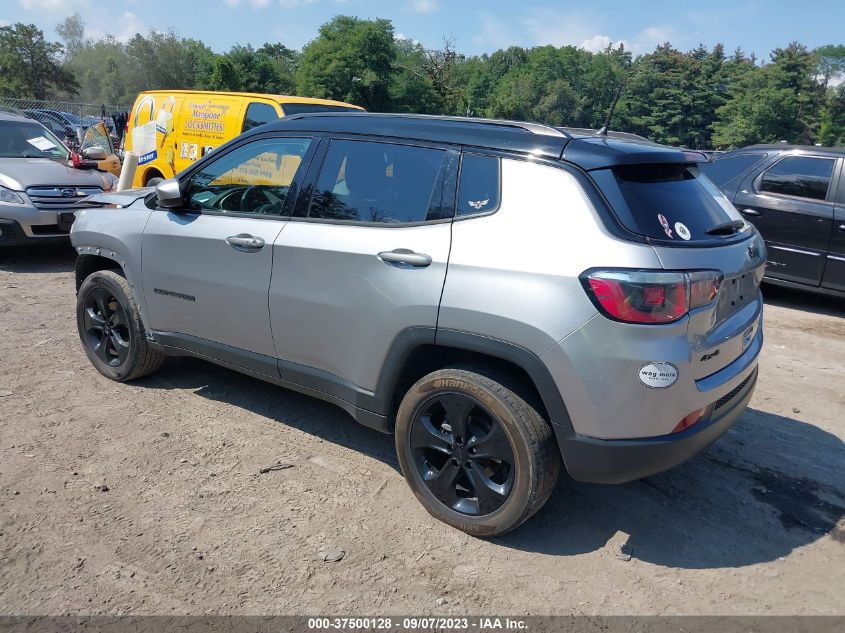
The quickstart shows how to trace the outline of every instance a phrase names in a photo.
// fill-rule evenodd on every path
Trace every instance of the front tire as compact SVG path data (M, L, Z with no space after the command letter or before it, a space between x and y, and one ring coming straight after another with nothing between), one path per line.
M401 469L413 492L430 514L442 521L472 535L489 537L504 533L517 527L540 509L552 493L560 471L560 455L551 427L528 401L520 395L521 389L505 387L510 381L485 370L449 368L428 374L411 387L400 404L396 424L396 447Z
M146 339L145 331L133 293L125 277L113 270L100 270L89 275L81 285L77 295L77 325L83 348L90 361L100 373L114 381L125 382L150 374L160 368L165 356L151 347Z

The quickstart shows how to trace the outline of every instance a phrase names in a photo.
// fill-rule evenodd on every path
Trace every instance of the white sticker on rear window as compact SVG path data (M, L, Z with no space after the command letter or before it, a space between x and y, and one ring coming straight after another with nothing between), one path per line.
M31 138L26 141L38 149L44 151L55 148L56 146L53 142L42 136Z
M680 222L676 222L674 225L675 232L684 240L691 240L691 234L687 226Z

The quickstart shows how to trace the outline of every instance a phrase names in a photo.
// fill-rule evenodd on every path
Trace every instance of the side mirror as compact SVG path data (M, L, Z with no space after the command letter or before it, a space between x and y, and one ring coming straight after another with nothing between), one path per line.
M175 179L170 179L159 182L156 186L157 203L160 208L178 208L183 206L183 201L179 181Z
M105 149L100 146L91 146L82 150L82 154L83 158L97 161L106 159L109 156Z

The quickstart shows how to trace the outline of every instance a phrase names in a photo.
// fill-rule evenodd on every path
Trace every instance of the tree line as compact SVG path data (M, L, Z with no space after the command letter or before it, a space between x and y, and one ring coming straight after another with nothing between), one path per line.
M299 51L278 43L236 45L226 52L217 54L201 41L156 31L136 35L124 43L110 36L94 39L86 36L83 20L77 13L56 27L57 42L49 41L35 25L18 24L0 27L0 96L74 99L96 103L131 103L140 91L159 88L262 92L329 98L355 103L373 111L465 115L526 120L555 125L594 128L604 125L611 103L618 97L612 128L637 133L659 142L695 148L733 148L766 141L845 146L845 45L828 45L811 50L797 41L773 50L765 62L738 49L728 55L721 44L682 52L667 42L637 58L621 45L596 53L572 46L513 47L478 56L461 55L450 40L431 50L412 40L397 38L390 20L337 16L321 26L315 38Z

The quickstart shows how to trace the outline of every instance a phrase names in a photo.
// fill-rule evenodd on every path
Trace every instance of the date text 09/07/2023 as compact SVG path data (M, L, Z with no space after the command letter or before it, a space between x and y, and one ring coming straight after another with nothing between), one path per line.
M402 618L380 617L319 617L309 618L307 625L309 630L416 630L474 630L479 631L516 630L527 630L527 623L523 620L506 617L479 617L475 618L459 617L406 617Z

